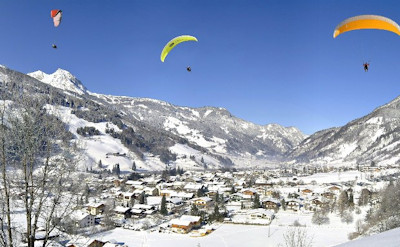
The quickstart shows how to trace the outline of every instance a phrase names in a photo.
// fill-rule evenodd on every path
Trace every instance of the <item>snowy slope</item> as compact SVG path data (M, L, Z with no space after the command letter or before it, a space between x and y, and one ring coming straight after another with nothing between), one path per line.
M83 119L81 119L72 114L70 108L59 106L53 107L55 106L46 105L49 112L62 120L69 127L69 131L75 136L75 141L82 150L80 160L80 168L98 169L97 165L101 159L103 165L102 168L112 170L113 165L120 164L121 171L127 171L131 170L133 160L138 160L135 154L131 152L122 144L120 140L112 137L105 133L106 125L115 129L118 130L118 127L113 124L108 122L96 123L89 122ZM77 133L77 129L81 127L87 127L95 127L102 134L85 138ZM107 153L115 153L126 154L126 156L107 155ZM151 169L157 170L157 167L151 167ZM139 163L138 166L144 166L144 164Z
M344 243L344 244L337 245L337 247L375 247L379 246L386 247L396 247L400 246L400 228L396 228L385 232L370 236Z

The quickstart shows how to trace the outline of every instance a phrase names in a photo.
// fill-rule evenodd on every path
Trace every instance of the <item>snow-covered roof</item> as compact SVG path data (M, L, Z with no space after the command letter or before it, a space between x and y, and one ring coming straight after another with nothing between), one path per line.
M184 220L178 219L174 219L169 222L171 223L169 224L174 225L189 226L191 223L191 221Z
M201 218L200 216L184 215L183 214L180 218L181 220L185 220L193 222L198 222Z
M212 201L212 199L208 197L198 197L200 198L195 198L191 200L193 201L197 201L201 200L207 202Z
M133 207L133 209L143 209L147 210L152 208L154 206L143 204L135 204Z
M117 206L114 208L114 212L119 213L125 213L131 209L128 207Z
M81 211L75 211L70 214L70 218L74 220L80 221L89 216L89 214L85 212Z

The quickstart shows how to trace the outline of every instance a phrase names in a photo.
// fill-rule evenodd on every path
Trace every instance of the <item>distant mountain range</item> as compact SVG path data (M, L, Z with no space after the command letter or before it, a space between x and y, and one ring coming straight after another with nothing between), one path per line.
M169 166L178 166L188 169L198 169L228 167L244 168L273 166L278 164L351 165L372 163L386 165L398 163L400 148L400 97L379 108L366 116L352 121L344 126L320 131L308 137L295 127L284 127L277 124L257 125L234 116L226 109L214 107L205 107L195 108L176 106L169 103L153 99L106 95L91 92L74 76L70 72L60 69L52 74L37 71L26 75L2 66L0 66L0 82L24 84L24 90L33 96L38 94L48 98L49 104L54 106L77 140L82 144L83 166L97 169L98 160L102 160L103 168L109 169L116 163L120 164L122 170L130 170L133 163L142 170L159 170ZM78 128L93 127L99 131L100 135L83 136L77 133Z

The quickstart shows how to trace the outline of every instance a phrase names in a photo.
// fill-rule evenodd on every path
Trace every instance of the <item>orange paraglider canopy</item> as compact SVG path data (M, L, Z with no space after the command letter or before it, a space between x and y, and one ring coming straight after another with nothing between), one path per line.
M333 34L333 38L336 38L338 35L348 31L363 29L377 29L389 31L400 35L400 27L397 23L390 19L386 17L374 15L361 15L349 18L341 22L335 29Z

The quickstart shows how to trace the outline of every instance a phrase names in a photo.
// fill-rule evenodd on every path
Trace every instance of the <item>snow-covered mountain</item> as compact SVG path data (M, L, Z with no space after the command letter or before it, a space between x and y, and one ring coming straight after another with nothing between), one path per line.
M123 112L126 120L130 115L135 120L146 124L156 129L161 129L183 138L189 142L194 144L206 150L211 153L230 158L236 163L247 164L251 161L254 165L258 163L264 164L279 161L283 158L282 154L289 151L305 138L305 134L293 127L284 127L277 124L271 124L264 126L260 126L232 116L226 109L213 107L194 108L175 106L166 102L152 99L105 95L88 92L81 82L65 70L58 69L55 73L48 75L43 72L39 71L27 74L41 81L50 85L61 89L79 93L80 95L87 93L91 96L95 97L96 102L109 104ZM180 156L188 156L186 153ZM178 148L173 150L183 150Z
M276 160L282 160L282 154L292 149L302 141L306 136L296 128L292 127L286 127L276 124L272 124L261 126L238 118L229 113L226 109L213 107L208 107L194 108L177 106L158 100L143 98L137 98L103 95L95 94L98 98L116 106L120 109L137 120L148 124L158 129L162 129L173 133L214 153L228 156L233 159L238 159L245 158L249 159L254 158L271 161Z
M0 70L0 74L10 82L23 83L25 91L34 91L44 97L48 97L52 105L59 105L51 110L61 118L69 127L70 131L80 143L84 145L86 163L94 163L101 159L104 164L105 158L109 163L118 162L123 169L128 169L134 161L144 169L163 169L166 163L183 167L187 169L195 169L214 168L233 165L240 166L246 166L267 165L283 159L283 154L298 144L306 136L297 129L292 127L286 128L276 124L260 126L232 116L226 109L212 107L194 108L175 106L166 102L150 99L103 95L89 92L77 78L67 71L60 69L50 75L40 71L29 73L28 76L4 67ZM99 131L100 135L87 137L83 137L77 134L77 129L85 127L92 127ZM107 154L125 153L126 161L122 161L120 156ZM114 160L118 156L118 161Z
M28 73L28 75L38 80L57 88L64 89L62 90L67 90L80 95L87 93L87 91L86 87L82 84L80 80L79 80L69 72L65 70L58 68L55 72L51 74L47 74L39 70L31 73Z
M380 164L395 164L400 158L400 97L379 108L366 116L352 121L344 126L320 131L308 137L294 127L286 127L276 124L260 126L236 117L223 108L211 107L192 108L173 105L169 103L153 99L105 95L89 92L77 78L67 71L60 69L49 75L40 70L26 75L2 66L0 70L0 81L23 85L24 90L47 97L50 104L56 107L54 111L64 115L63 119L77 139L85 146L87 163L95 163L100 159L109 161L109 166L115 162L120 163L124 169L128 169L133 160L144 169L163 169L166 164L182 166L188 169L201 169L235 165L237 167L261 167L273 164L287 162L295 165L301 163L320 165L328 164L333 165ZM77 128L92 127L100 131L100 135L87 137L77 134ZM110 154L125 153L125 162L119 155L106 155Z
M376 109L371 113L361 118L352 121L341 127L320 131L308 137L295 148L287 155L298 162L312 163L321 165L325 164L338 165L369 165L373 163L381 165L395 165L400 159L400 96L389 103Z

